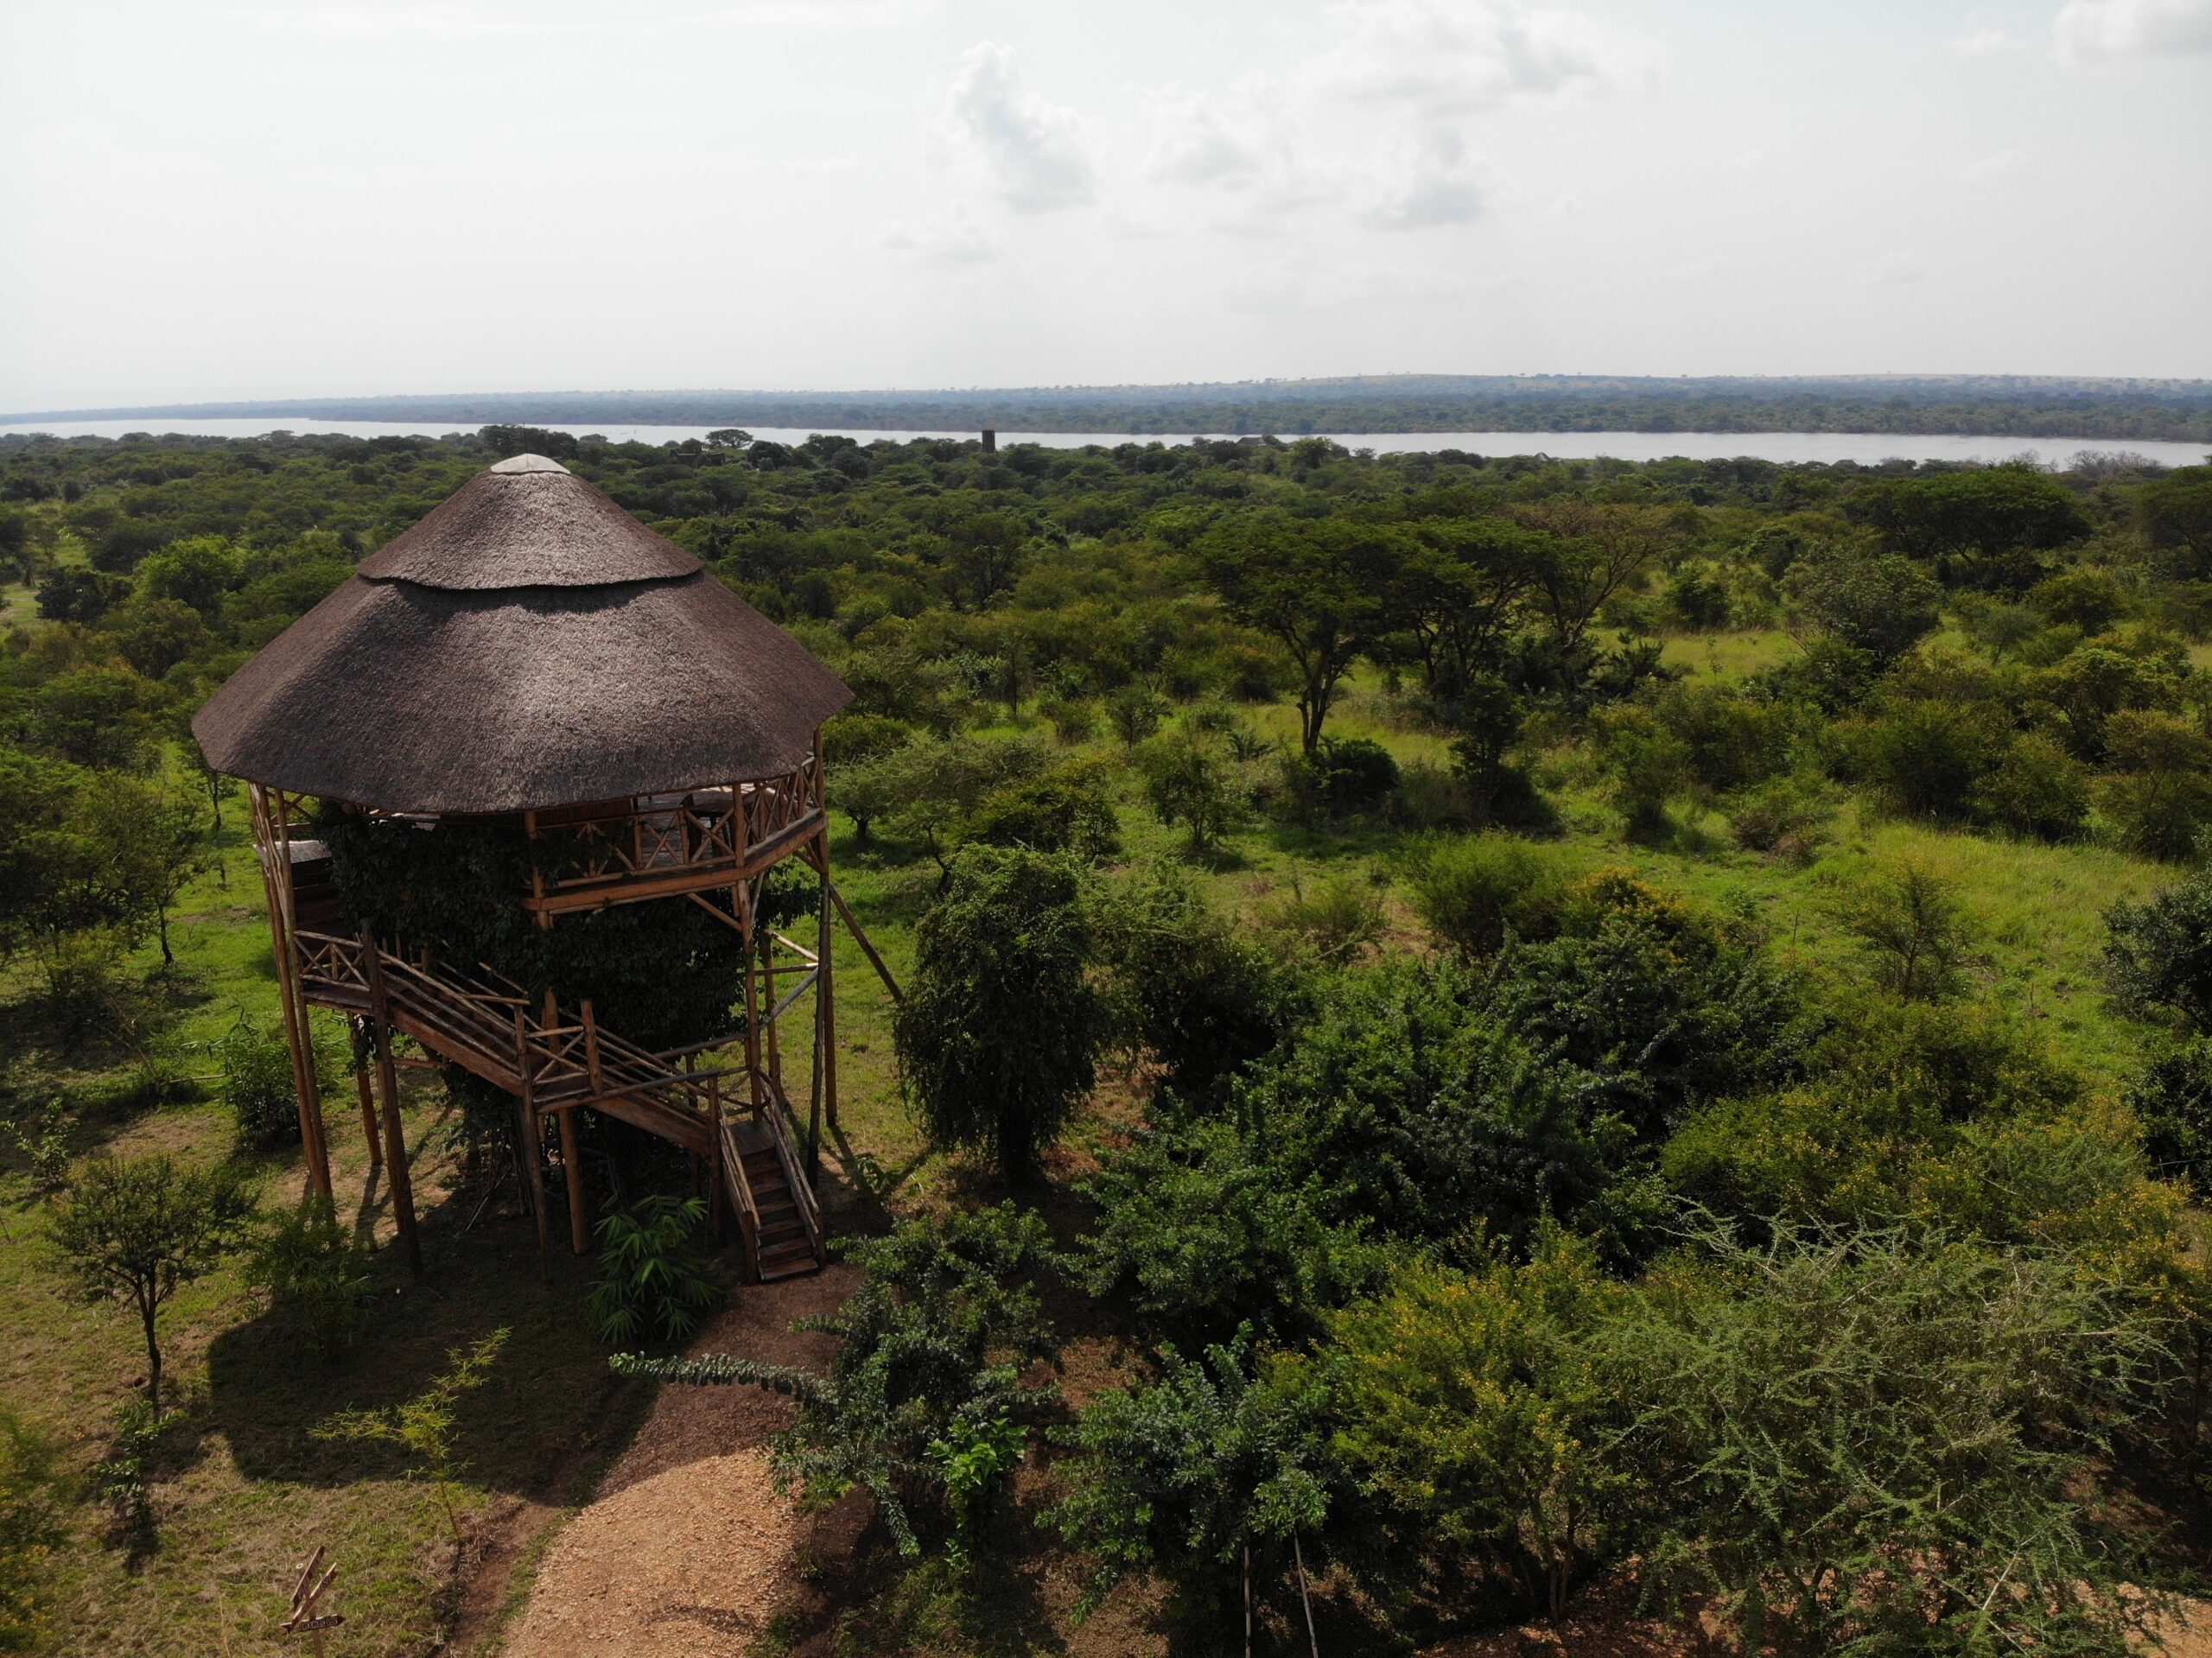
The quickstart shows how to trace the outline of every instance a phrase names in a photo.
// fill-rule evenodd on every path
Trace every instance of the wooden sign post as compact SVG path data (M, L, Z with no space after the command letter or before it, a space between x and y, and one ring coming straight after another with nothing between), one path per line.
M306 1561L291 1592L288 1615L278 1629L285 1635L305 1633L310 1635L315 1658L325 1658L323 1631L343 1625L346 1620L342 1615L321 1611L318 1604L335 1578L336 1567L321 1570L326 1549L318 1544Z

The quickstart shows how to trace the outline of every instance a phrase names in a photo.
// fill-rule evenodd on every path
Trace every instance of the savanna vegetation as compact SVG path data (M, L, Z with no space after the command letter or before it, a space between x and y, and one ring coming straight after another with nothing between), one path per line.
M2110 1653L2165 1629L2203 1540L2209 1297L2201 1207L2212 1172L2212 471L2086 456L2071 469L1367 457L1315 438L1054 450L948 441L618 444L494 426L451 439L0 440L0 937L6 1422L0 1424L0 1639L49 1649L270 1650L287 1563L321 1540L347 1563L349 1652L496 1642L499 1608L470 1599L482 1538L516 1502L573 1502L661 1378L772 1387L799 1401L778 1466L810 1498L868 1494L851 1558L795 1590L785 1634L849 1651L1056 1651L1086 1617L1134 1652L1242 1650L1388 1651L1604 1604L1750 1653ZM610 1152L590 1163L603 1252L541 1289L505 1155L429 1069L409 1072L429 1280L411 1287L360 1144L340 1136L340 1209L303 1203L258 886L234 800L196 765L184 722L223 677L478 467L523 449L554 454L681 543L834 666L856 694L827 734L840 877L908 992L897 1011L841 945L847 1109L824 1186L860 1277L823 1373L677 1350L730 1284L681 1192Z

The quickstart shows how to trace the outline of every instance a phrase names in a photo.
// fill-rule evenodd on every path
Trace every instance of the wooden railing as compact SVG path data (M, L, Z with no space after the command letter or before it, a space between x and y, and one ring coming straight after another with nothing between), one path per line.
M817 1262L824 1257L824 1230L819 1204L810 1180L806 1178L795 1141L796 1114L779 1080L771 1075L766 1079L778 1109L766 1114L778 1158Z

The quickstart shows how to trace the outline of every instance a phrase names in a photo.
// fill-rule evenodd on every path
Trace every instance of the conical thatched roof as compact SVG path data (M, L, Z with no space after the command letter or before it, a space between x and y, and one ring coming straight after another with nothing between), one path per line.
M595 488L543 456L519 456L491 467L360 566L352 578L236 672L199 712L192 730L215 770L287 790L398 812L493 813L654 793L785 773L801 762L820 723L851 700L845 686L798 643L711 577L691 555L647 529Z

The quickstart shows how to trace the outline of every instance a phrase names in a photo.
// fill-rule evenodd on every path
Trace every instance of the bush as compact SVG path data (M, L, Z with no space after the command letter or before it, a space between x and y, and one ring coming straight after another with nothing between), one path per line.
M236 1140L242 1148L257 1149L299 1136L299 1101L288 1041L281 1024L253 1022L242 1010L228 1032L211 1045L211 1051L221 1070L220 1098L232 1115Z
M1964 822L1971 814L1978 794L1998 759L1999 744L1986 721L1974 711L1936 701L1907 702L1887 711L1859 730L1854 746L1862 777L1905 813L1941 822Z
M1140 683L1130 683L1114 691L1106 698L1106 715L1110 726L1126 747L1134 748L1157 732L1165 718L1167 708L1165 699L1149 687Z
M1379 941L1386 923L1379 893L1373 880L1348 871L1332 876L1309 893L1298 884L1294 872L1292 896L1274 905L1265 914L1266 924L1322 964L1337 968L1351 964Z
M1096 704L1081 698L1054 698L1040 703L1038 710L1052 727L1055 741L1064 746L1074 746L1095 736L1101 723Z
M1721 687L1671 687L1656 706L1660 720L1687 747L1686 764L1692 777L1707 787L1724 792L1763 781L1788 768L1798 715L1789 705L1751 697Z
M1874 962L1878 977L1886 988L1906 1000L1936 1000L1955 990L1972 940L1972 929L1950 878L1923 861L1904 857L1872 870L1844 895L1838 918L1864 943Z
M2114 994L2135 1012L2164 1008L2180 1015L2196 1030L2212 1033L2212 874L2200 871L2139 904L2117 903L2105 915L2109 935L2105 953L2106 969Z
M1982 778L1977 788L1976 814L1998 828L2055 843L2075 839L2081 835L2090 805L2089 773L2057 743L2037 733L2016 737L2005 748L1997 765Z
M1185 827L1190 852L1201 855L1214 848L1245 816L1227 762L1197 731L1187 727L1147 740L1136 751L1135 760L1148 802L1163 823Z
M249 1247L245 1274L247 1285L268 1295L272 1311L290 1322L312 1350L327 1356L352 1345L359 1337L369 1305L372 1248L338 1221L332 1198L313 1192L298 1208L277 1214Z
M2125 710L2113 714L2104 727L2107 757L2117 773L2101 781L2099 800L2126 845L2149 856L2180 862L2199 853L2212 823L2212 740L2195 726L2172 715L2151 711Z
M1408 877L1414 906L1431 931L1451 948L1469 959L1487 956L1502 947L1509 935L1541 939L1555 931L1567 888L1564 861L1557 852L1496 829L1470 836L1430 838L1416 845L1408 861Z
M1872 556L1837 556L1798 565L1789 571L1785 586L1792 600L1805 614L1845 645L1885 664L1901 657L1937 626L1942 594L1941 588L1906 558L1886 555Z
M696 1237L707 1213L703 1200L656 1195L601 1217L594 1229L601 1243L601 1274L589 1291L588 1304L597 1338L611 1348L627 1349L654 1343L681 1343L696 1332L704 1313L720 1303L722 1291L696 1248Z
M1731 835L1739 848L1808 861L1826 835L1825 825L1834 810L1830 794L1817 778L1794 776L1773 779L1745 792L1733 805L1730 814Z
M869 1493L901 1554L920 1553L916 1511L925 1503L946 1508L962 1488L953 1452L991 1431L1008 1450L1013 1435L995 1425L1020 1426L1051 1391L1022 1385L1023 1370L1056 1356L1032 1281L1052 1269L1055 1260L1043 1221L1005 1205L971 1215L901 1222L887 1236L853 1241L845 1250L866 1277L836 1316L808 1324L839 1338L829 1375L721 1355L658 1360L623 1354L611 1361L615 1373L698 1385L748 1385L797 1399L797 1420L771 1441L775 1472L812 1501L825 1504L858 1488ZM978 1539L982 1516L973 1510L954 1518L969 1547Z
M1600 760L1611 780L1608 793L1612 804L1624 815L1626 833L1636 840L1656 835L1667 829L1667 804L1689 780L1690 748L1646 708L1632 707L1611 711L1599 721Z
M1097 761L1076 760L1058 765L1035 777L1003 786L986 796L962 827L963 839L996 846L1020 847L1044 853L1071 853L1082 857L1106 857L1120 851L1119 819L1106 788L1103 766Z
M1382 745L1365 739L1323 740L1312 754L1288 757L1284 763L1285 798L1298 819L1308 822L1340 818L1378 811L1390 800L1399 786L1400 774L1395 758Z
M2163 1178L2184 1179L2201 1200L2212 1195L2212 1039L2196 1035L2153 1060L2131 1084L2126 1099L2142 1126L2144 1150L2154 1170Z
M1631 1475L1609 1452L1618 1419L1614 1385L1598 1362L1604 1348L1592 1340L1627 1293L1602 1276L1588 1245L1547 1229L1524 1267L1496 1257L1469 1276L1421 1264L1404 1270L1379 1300L1357 1306L1332 1321L1336 1444L1365 1490L1418 1526L1426 1543L1472 1556L1491 1572L1508 1574L1555 1620L1580 1576L1612 1551L1637 1509Z
M1042 854L978 847L967 849L954 866L946 894L916 925L916 969L893 1022L902 1085L933 1145L981 1150L1011 1178L1033 1178L1041 1156L1094 1083L1094 1058L1107 1032L1105 1002L1088 975L1097 946L1081 905L1079 880L1071 867Z

